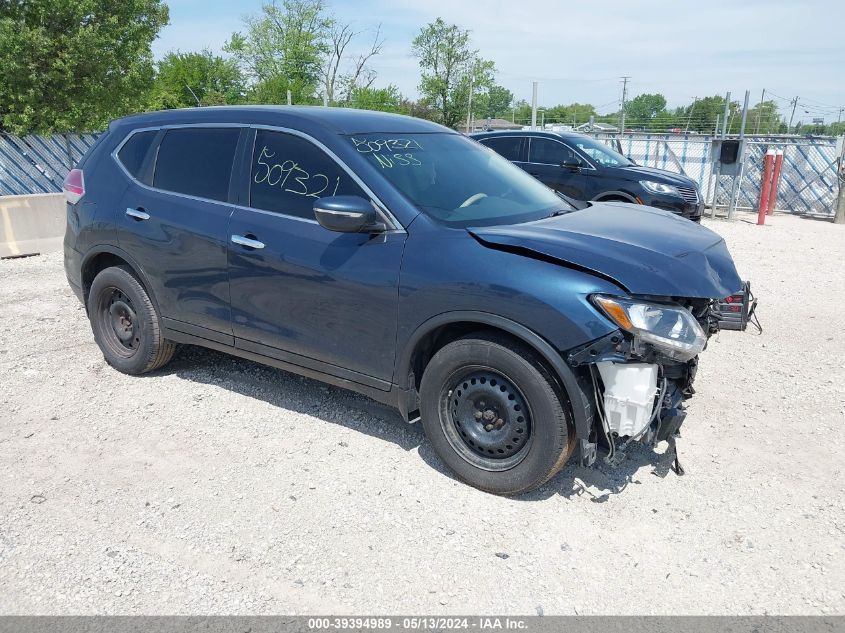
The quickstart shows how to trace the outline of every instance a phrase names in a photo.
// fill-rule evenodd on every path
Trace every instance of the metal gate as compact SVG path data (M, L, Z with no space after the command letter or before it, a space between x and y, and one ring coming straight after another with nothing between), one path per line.
M838 189L837 170L837 139L832 137L808 138L793 136L746 136L747 143L741 183L738 193L738 208L756 209L760 194L764 154L769 148L784 150L782 174L776 205L777 209L800 214L833 215ZM660 134L638 133L621 134L593 133L592 136L610 145L640 165L658 168L684 174L696 181L709 206L728 207L732 180L728 177L720 177L714 182L710 152L713 136L696 134Z

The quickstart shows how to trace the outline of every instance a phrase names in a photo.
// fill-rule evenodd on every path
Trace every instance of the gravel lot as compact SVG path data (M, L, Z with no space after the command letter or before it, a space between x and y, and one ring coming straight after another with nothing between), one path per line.
M60 254L0 262L0 612L7 614L338 613L656 614L845 614L845 510L840 432L845 422L845 339L841 319L844 296L845 227L779 215L760 228L746 215L737 222L707 222L727 239L741 271L759 297L764 334L722 332L705 352L679 451L687 476L669 473L667 457L637 448L618 469L568 467L542 489L518 500L485 495L450 478L427 446L420 426L404 425L391 410L359 396L280 371L194 347L183 347L169 366L150 377L128 378L104 365L82 309L65 283Z

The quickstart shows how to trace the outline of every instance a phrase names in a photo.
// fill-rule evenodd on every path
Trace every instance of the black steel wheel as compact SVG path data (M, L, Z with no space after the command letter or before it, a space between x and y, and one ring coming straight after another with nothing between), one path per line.
M540 357L524 344L497 333L479 332L461 338L442 347L433 357L425 369L420 388L422 422L427 436L437 454L460 479L480 489L497 494L514 495L528 491L548 481L564 464L574 448L574 434L567 398Z
M95 340L100 348L106 361L121 372L135 375L158 369L171 359L175 350L175 344L163 338L158 315L148 294L138 279L128 267L118 266L105 269L94 278L88 294L88 312Z
M100 294L98 304L98 313L93 317L101 320L100 327L104 335L104 341L114 354L128 358L137 353L140 345L141 328L131 299L118 288L114 287L108 287Z
M448 409L448 414L440 416L444 432L454 449L479 468L492 471L507 470L520 462L527 453L531 438L531 412L524 395L514 383L500 372L488 367L468 367L456 373L445 385L441 392L442 406Z

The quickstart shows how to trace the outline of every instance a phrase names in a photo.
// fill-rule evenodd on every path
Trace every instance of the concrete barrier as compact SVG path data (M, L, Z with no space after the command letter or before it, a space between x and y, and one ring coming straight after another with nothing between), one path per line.
M0 196L0 258L40 254L61 250L66 223L65 199L63 193L13 196Z

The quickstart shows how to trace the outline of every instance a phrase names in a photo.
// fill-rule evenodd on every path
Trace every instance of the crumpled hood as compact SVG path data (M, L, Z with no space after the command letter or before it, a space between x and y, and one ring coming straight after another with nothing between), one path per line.
M640 294L697 298L723 298L739 290L741 282L724 240L716 233L698 224L665 211L626 203L606 202L560 216L523 224L472 228L466 230L484 245L530 256L532 253L599 274L612 280L632 294Z

